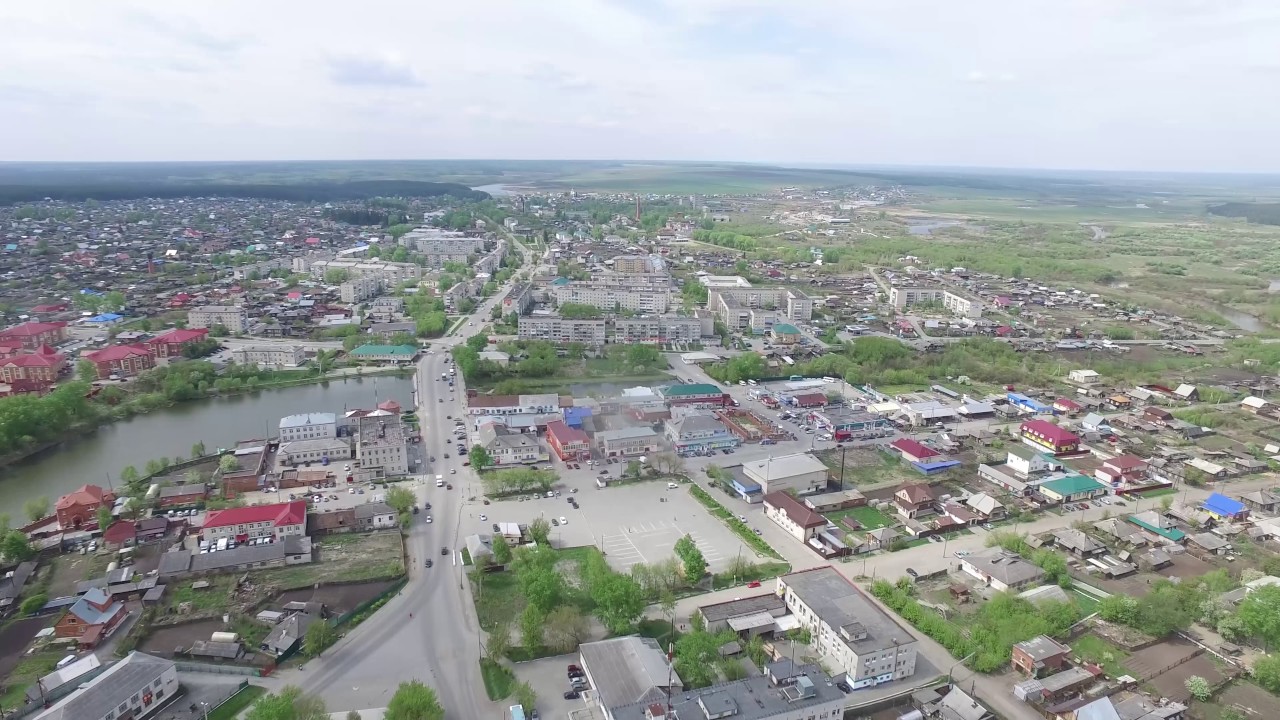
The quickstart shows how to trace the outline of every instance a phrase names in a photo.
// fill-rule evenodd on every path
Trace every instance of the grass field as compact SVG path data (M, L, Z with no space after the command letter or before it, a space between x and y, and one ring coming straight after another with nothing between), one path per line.
M826 515L827 519L839 524L844 517L851 517L859 523L865 530L873 530L891 525L893 520L882 512L872 507L865 506L832 512Z
M1102 665L1106 674L1112 677L1117 677L1127 673L1124 663L1129 657L1125 651L1109 642L1094 635L1088 634L1076 639L1070 643L1073 655L1080 657L1086 661Z
M480 662L482 679L489 699L495 701L507 698L511 693L516 681L512 672L504 666L485 658L481 658Z
M41 677L53 671L57 663L67 654L65 650L47 650L23 658L4 681L4 692L0 696L0 707L13 708L20 706L25 702L25 690Z

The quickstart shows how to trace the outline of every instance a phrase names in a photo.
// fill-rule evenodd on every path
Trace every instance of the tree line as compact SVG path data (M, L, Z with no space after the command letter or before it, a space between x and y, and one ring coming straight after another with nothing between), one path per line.
M89 200L121 200L141 198L230 197L305 202L327 202L349 200L365 200L381 197L431 197L450 196L463 200L479 201L490 199L488 193L473 190L462 184L398 180L372 180L336 183L306 182L283 184L214 183L208 182L181 184L162 182L128 182L73 185L0 185L0 205L38 201L46 199L75 202Z

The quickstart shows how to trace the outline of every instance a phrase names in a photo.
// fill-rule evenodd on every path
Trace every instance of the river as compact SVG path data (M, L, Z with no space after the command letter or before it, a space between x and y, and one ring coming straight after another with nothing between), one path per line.
M122 469L131 464L141 471L148 460L164 457L190 456L192 445L201 440L210 452L219 447L231 447L237 440L263 437L268 431L274 436L280 417L305 412L332 412L340 414L349 409L373 408L377 402L393 399L406 408L412 407L413 384L410 377L382 376L375 378L354 378L184 403L103 426L98 430L0 470L0 511L8 514L15 525L23 523L23 504L32 497L45 496L51 501L86 483L106 486L108 474L115 483Z

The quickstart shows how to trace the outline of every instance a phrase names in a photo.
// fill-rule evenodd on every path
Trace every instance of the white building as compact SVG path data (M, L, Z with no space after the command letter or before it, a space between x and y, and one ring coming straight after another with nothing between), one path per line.
M230 333L237 334L244 333L248 327L248 316L245 308L234 306L220 306L208 305L192 308L188 313L187 327L192 328L210 328L220 325L225 327Z
M606 322L603 318L591 319L576 319L564 318L558 315L520 316L518 324L518 335L519 339L543 340L555 343L563 343L576 342L591 345L604 345L606 338Z
M857 689L910 677L915 674L917 642L909 630L883 611L860 590L830 566L779 576L777 588L790 611L812 635L813 645L828 661L834 672L846 672L848 685Z
M138 720L152 715L160 708L167 705L180 692L175 662L137 651L133 652L46 709L32 716L34 720Z
M568 303L585 304L610 312L620 309L649 314L662 314L668 312L672 305L672 289L668 286L632 287L624 287L616 285L587 281L583 282L571 282L552 286L550 293L560 305Z
M387 280L383 276L376 274L371 274L350 278L339 286L339 296L341 301L348 304L355 304L382 294Z
M809 453L794 453L755 461L744 462L742 466L743 474L760 485L763 493L791 490L799 494L806 494L826 488L829 471L825 464Z
M310 463L338 462L352 459L353 455L350 444L346 440L335 438L319 438L313 439L281 442L277 454L277 462L284 465L297 466L303 466Z
M732 330L741 331L763 332L767 326L780 322L806 322L812 319L813 299L800 291L777 287L762 288L712 287L709 292L707 307L715 312L726 326Z
M255 365L265 368L292 368L302 366L306 361L304 348L300 345L267 345L265 346L245 346L233 348L231 352L233 360L242 365Z
M613 320L614 333L612 341L616 344L659 344L679 342L696 342L701 339L703 331L703 322L697 318L665 315L624 318L617 318Z
M279 422L279 439L282 443L291 441L324 438L333 439L337 434L337 419L335 413L305 413L283 417Z
M932 303L944 303L945 290L940 287L894 286L889 289L888 300L890 305L896 310L901 311L912 305Z
M956 316L967 318L980 318L984 314L985 308L984 304L979 300L962 294L952 290L947 290L943 296L943 306Z

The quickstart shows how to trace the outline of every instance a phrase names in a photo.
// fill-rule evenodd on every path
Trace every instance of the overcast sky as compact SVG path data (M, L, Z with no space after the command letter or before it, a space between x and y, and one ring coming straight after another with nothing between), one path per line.
M1054 168L1273 172L1280 170L1280 2L1269 0L492 0L271 0L199 2L103 0L0 2L0 160L216 160L427 158L532 158L692 160Z

